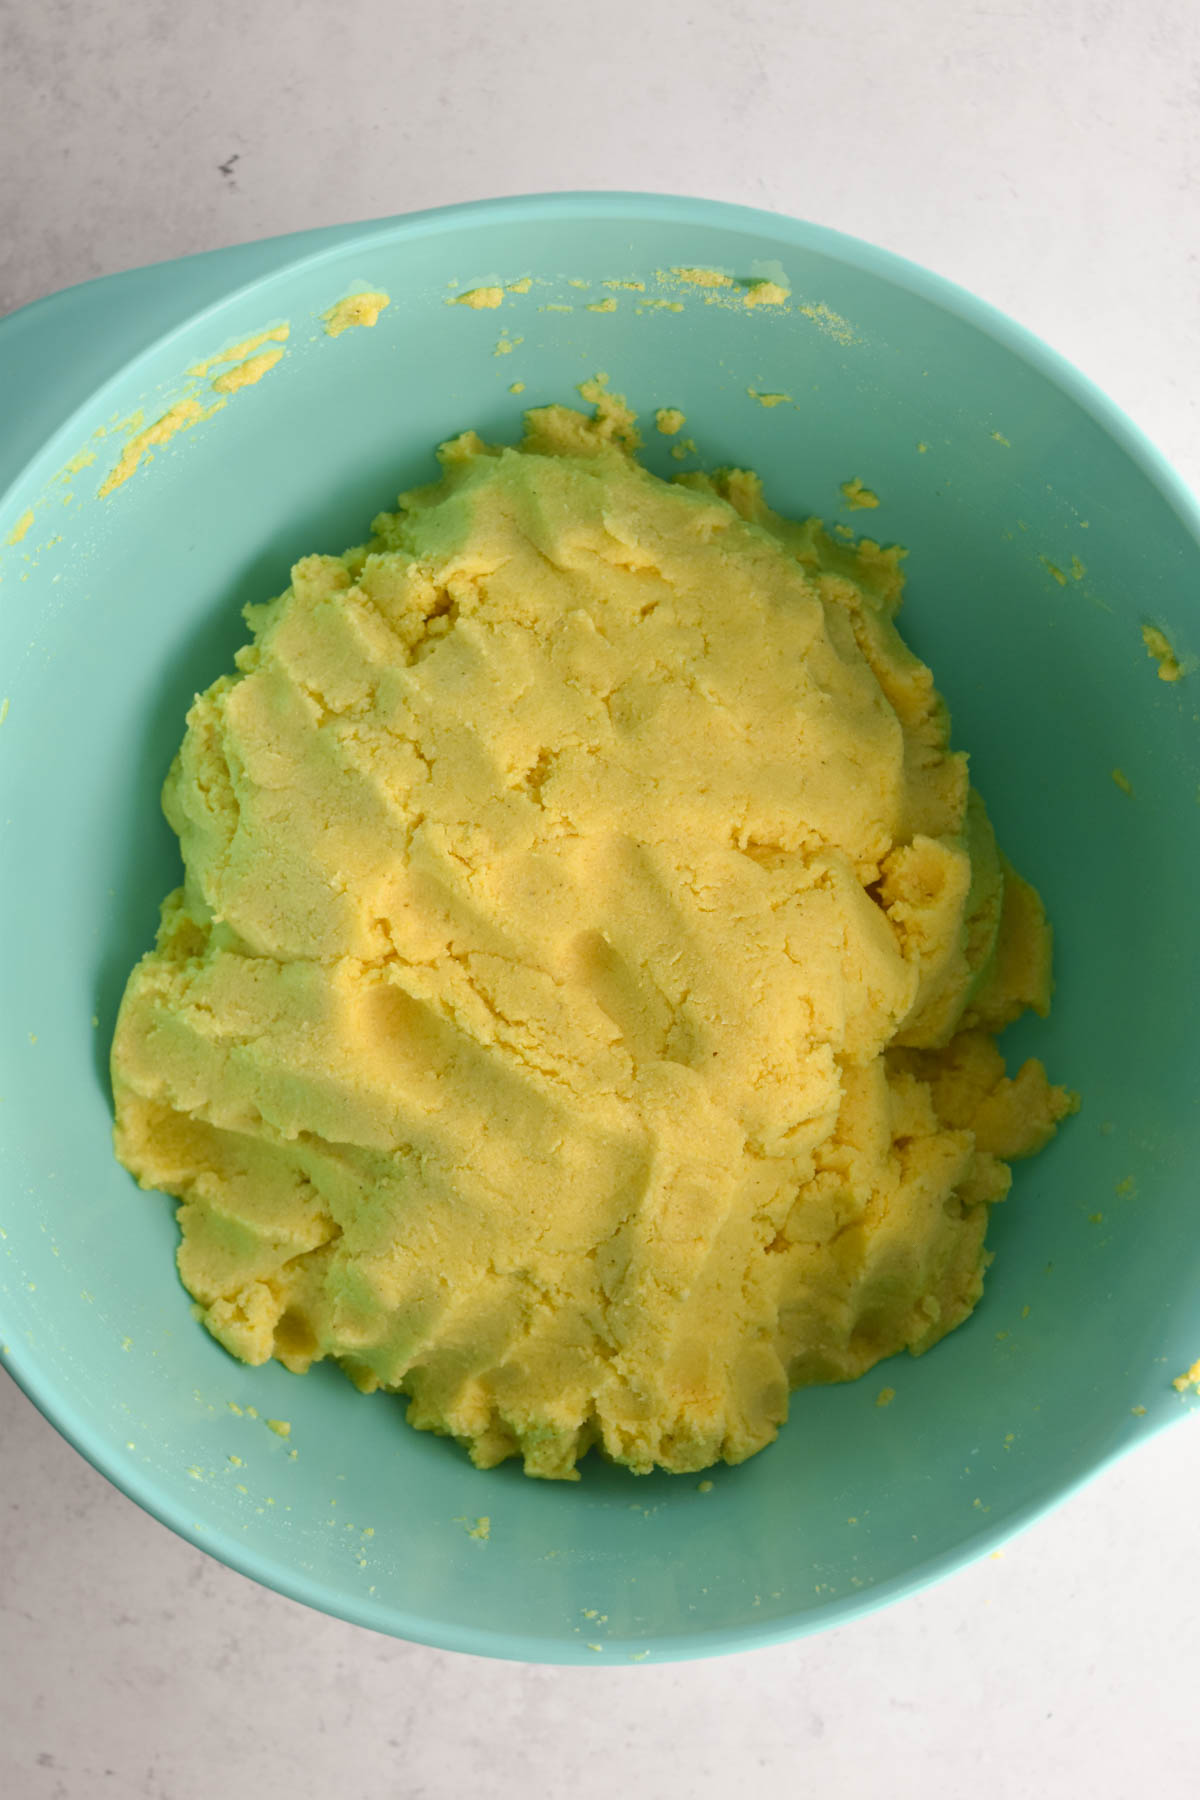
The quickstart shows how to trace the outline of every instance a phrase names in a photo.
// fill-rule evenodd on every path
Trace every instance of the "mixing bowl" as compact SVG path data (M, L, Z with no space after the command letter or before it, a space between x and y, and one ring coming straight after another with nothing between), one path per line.
M370 1627L442 1646L510 1657L595 1663L686 1657L766 1643L851 1617L976 1555L1192 1403L1170 1381L1200 1354L1200 1248L1191 1199L1200 1151L1195 1017L1200 749L1191 653L1200 647L1198 512L1175 478L1109 402L1025 332L936 278L871 247L780 217L691 200L593 193L503 200L220 254L97 284L26 310L0 327L7 404L1 448L12 483L0 505L0 818L4 818L0 1318L4 1363L55 1425L125 1493L205 1550L291 1596ZM1005 1049L1040 1056L1084 1101L1051 1149L1022 1167L990 1230L995 1262L977 1315L923 1359L896 1359L859 1384L798 1393L779 1443L742 1467L641 1479L590 1458L581 1484L535 1483L511 1465L480 1474L454 1444L409 1429L396 1399L361 1396L331 1367L302 1378L234 1363L195 1321L175 1276L173 1204L139 1190L111 1157L107 1057L117 1000L179 866L157 796L193 693L227 668L244 633L240 607L280 591L296 556L359 541L372 515L433 471L433 445L466 426L511 441L527 404L564 399L598 370L641 411L679 406L687 423L673 440L650 431L649 462L665 474L702 463L754 466L774 504L908 546L907 636L934 668L1003 844L1044 895L1058 938L1053 1016L1013 1028ZM188 371L285 322L284 355L240 388ZM330 335L321 315L363 288L391 297L376 323ZM1142 641L1147 623L1167 634L1184 672L1167 682ZM879 496L876 510L851 512L840 488L857 477ZM672 271L721 270L732 283L705 287Z

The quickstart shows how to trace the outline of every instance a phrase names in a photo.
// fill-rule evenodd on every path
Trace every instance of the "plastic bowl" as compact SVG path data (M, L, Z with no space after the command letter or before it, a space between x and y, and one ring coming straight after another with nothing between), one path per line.
M1123 417L1057 357L981 303L879 250L785 218L697 201L596 194L510 200L413 216L365 230L238 289L129 361L33 456L0 507L0 544L33 512L33 526L2 550L0 816L4 818L0 1326L7 1366L56 1426L129 1496L214 1556L297 1599L373 1628L454 1649L545 1661L663 1660L757 1646L848 1618L976 1555L1184 1407L1169 1379L1200 1353L1200 1247L1192 1202L1200 1145L1195 1021L1200 757L1194 678L1163 682L1141 639L1146 622L1163 628L1185 662L1200 638L1198 512L1178 482ZM1052 1017L1011 1031L1014 1056L1036 1050L1085 1103L1048 1152L1021 1168L991 1230L995 1260L978 1314L922 1360L898 1359L857 1385L798 1393L778 1444L738 1469L639 1479L589 1458L581 1484L537 1484L510 1465L484 1475L452 1444L409 1429L394 1399L361 1396L331 1367L302 1378L232 1362L193 1320L175 1276L172 1203L140 1192L111 1158L107 1053L118 996L179 867L157 794L192 695L231 663L245 603L279 591L295 556L356 541L375 512L433 469L432 446L466 426L512 440L525 404L564 398L599 369L643 412L678 405L701 461L754 466L777 508L861 527L909 546L906 634L933 666L1004 846L1042 891L1057 932L1057 996ZM96 497L140 410L149 425L189 390L189 366L287 320L286 356L215 415L170 439L105 499ZM786 283L788 305L745 306L742 288L712 291L657 274L687 265ZM328 337L318 315L361 286L391 295L377 325ZM497 309L446 303L469 288L529 279ZM881 496L878 511L847 513L839 484L857 476ZM672 473L671 442L650 430L650 463Z

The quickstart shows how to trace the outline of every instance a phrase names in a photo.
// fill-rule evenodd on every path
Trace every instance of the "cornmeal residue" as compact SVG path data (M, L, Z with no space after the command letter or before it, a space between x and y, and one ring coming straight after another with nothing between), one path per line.
M878 1408L885 1408L891 1404L895 1397L895 1389L891 1387L883 1387L877 1395L875 1403Z
M1148 655L1158 664L1157 672L1160 680L1174 682L1180 679L1183 671L1172 645L1166 636L1159 628L1152 625L1143 625L1141 633Z
M782 404L790 403L792 397L788 394L780 392L764 392L747 387L746 394L766 409L771 409Z
M600 301L588 303L587 310L598 313L614 313L617 309L618 303L615 297L611 295Z
M487 1541L490 1537L490 1516L478 1516L473 1522L465 1516L457 1516L453 1522L462 1525L470 1538L479 1541Z
M188 374L202 379L214 368L223 364L241 361L250 356L268 342L285 343L289 337L290 327L286 323L258 333L223 351L216 354L189 368Z
M1111 771L1111 778L1116 786L1124 793L1130 797L1133 793L1132 783L1120 767L1114 767Z
M532 285L531 277L524 277L507 285L507 291L512 294L523 295L529 292Z
M71 476L80 473L83 469L96 461L96 452L89 447L85 447L71 457L59 472L59 479L66 480Z
M1172 1384L1176 1391L1183 1393L1191 1389L1200 1390L1200 1359L1192 1364L1186 1372L1173 1378Z
M259 353L246 359L216 377L211 384L214 391L227 394L255 384L275 366L286 353L282 348L274 348Z
M24 540L34 523L34 514L32 509L27 509L18 519L9 534L6 541L9 546L14 546Z
M856 477L851 480L841 483L840 490L848 507L854 510L877 508L879 504L879 496L863 483L860 478Z
M988 1212L1009 1190L1011 1159L1038 1150L1073 1103L1034 1060L1008 1075L994 1034L1050 997L1050 938L1039 899L1001 855L928 669L898 636L902 553L778 516L744 469L661 481L637 462L634 416L597 381L584 387L595 416L553 404L529 411L520 447L490 446L468 431L441 448L441 479L405 494L355 549L301 558L283 595L246 609L251 639L193 706L163 793L186 872L123 996L112 1053L117 1152L143 1183L179 1196L179 1271L212 1335L246 1363L338 1361L357 1386L405 1392L412 1425L455 1437L484 1468L516 1455L531 1475L570 1479L590 1445L635 1470L698 1471L751 1456L777 1436L792 1387L855 1378L898 1351L923 1352L968 1316L982 1292Z
M474 288L448 300L446 304L465 306L474 310L493 309L501 306L505 291L499 286L484 286Z
M742 297L745 305L749 307L768 305L785 305L790 298L788 290L772 280L758 280L751 283L745 290Z
M842 346L849 346L860 342L851 323L823 302L799 304L797 311L815 325L827 336Z
M660 434L670 436L678 433L686 421L686 415L680 409L672 407L659 408L654 415L656 428Z
M713 269L696 267L674 267L667 273L659 271L658 278L664 281L670 278L683 283L706 289L726 288L734 285L733 278L729 275Z
M363 291L344 298L321 315L326 334L334 339L347 330L362 327L374 327L381 313L390 303L390 296L380 291Z
M192 397L178 402L157 420L134 435L125 446L118 461L98 490L98 498L105 498L128 479L136 471L143 459L156 448L165 445L180 431L188 428L207 416L206 410Z

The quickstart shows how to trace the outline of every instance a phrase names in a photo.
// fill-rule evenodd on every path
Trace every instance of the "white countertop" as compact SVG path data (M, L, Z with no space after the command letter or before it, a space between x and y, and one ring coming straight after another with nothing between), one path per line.
M67 0L38 9L0 2L1 312L73 281L223 243L501 192L600 185L706 194L799 214L885 244L969 286L1045 336L1119 400L1197 488L1200 484L1200 10L1193 0L844 1L826 10L807 0L610 0L604 7L566 0L209 1ZM177 1540L103 1482L0 1375L0 1794L13 1800L444 1800L461 1795L706 1800L741 1781L761 1796L901 1800L968 1789L974 1800L1189 1800L1198 1791L1200 1592L1193 1496L1200 1492L1200 1430L1181 1424L1099 1479L997 1556L858 1624L783 1648L709 1663L624 1670L527 1668L429 1652L320 1617L251 1584Z

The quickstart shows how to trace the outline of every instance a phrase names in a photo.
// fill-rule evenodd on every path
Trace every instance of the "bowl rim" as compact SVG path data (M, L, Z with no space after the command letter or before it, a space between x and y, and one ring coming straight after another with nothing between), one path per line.
M1200 500L1130 416L1058 351L999 309L944 276L866 240L786 214L717 200L649 191L563 190L466 201L347 225L331 244L328 226L279 238L299 247L266 273L232 287L150 340L83 398L29 456L0 496L0 512L46 460L59 456L61 442L73 437L76 421L151 358L206 319L293 274L358 251L368 255L373 243L450 232L482 224L590 216L710 226L775 238L781 245L824 255L924 299L1000 344L1064 394L1112 439L1163 498L1200 549ZM374 1596L356 1597L188 1516L190 1509L161 1494L154 1479L73 1411L69 1395L58 1393L13 1332L0 1363L46 1420L120 1492L180 1537L239 1573L294 1601L355 1625L433 1648L517 1661L602 1666L628 1662L631 1651L648 1663L683 1661L776 1646L859 1618L925 1587L977 1559L1061 1504L1105 1468L1186 1411L1164 1401L1130 1424L1125 1436L1066 1480L967 1532L958 1542L868 1589L837 1597L787 1619L625 1640L607 1639L604 1658L586 1654L579 1644L550 1636L443 1622ZM0 319L0 339L7 325L57 298L53 293ZM120 275L98 277L76 288L99 287ZM299 248L309 236L323 239L320 249ZM146 268L170 266L192 260L185 256Z

